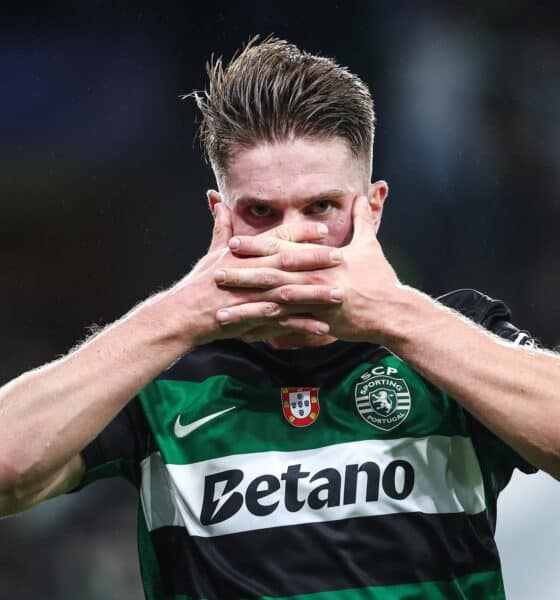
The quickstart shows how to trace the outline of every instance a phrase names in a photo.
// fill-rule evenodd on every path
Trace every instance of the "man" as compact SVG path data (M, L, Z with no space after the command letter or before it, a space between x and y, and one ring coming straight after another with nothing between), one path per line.
M194 95L203 114L201 136L219 185L207 195L216 222L209 252L181 282L149 299L69 355L12 381L0 393L0 504L2 515L20 511L58 494L73 491L98 478L121 474L140 489L139 549L144 586L147 598L219 598L281 597L332 598L502 598L504 593L493 535L497 495L517 467L529 473L539 468L560 476L560 404L554 394L560 387L560 361L556 355L535 348L530 336L511 324L506 306L470 289L452 293L437 302L399 282L376 238L388 189L384 181L370 183L374 116L370 92L360 79L331 60L305 54L286 42L272 38L249 46L225 68L219 60L209 67L209 91Z

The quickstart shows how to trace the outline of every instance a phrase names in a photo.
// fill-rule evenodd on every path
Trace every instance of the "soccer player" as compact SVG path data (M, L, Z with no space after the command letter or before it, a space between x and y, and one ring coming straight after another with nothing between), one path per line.
M253 41L225 67L219 59L210 66L208 90L194 95L202 113L201 138L213 168L218 189L207 192L215 223L210 250L182 281L149 299L65 357L19 377L0 390L0 513L19 512L50 497L80 489L97 478L122 475L139 488L139 551L146 598L366 598L495 599L504 597L498 554L493 538L497 497L516 467L528 473L540 468L560 476L560 361L557 355L538 348L528 334L511 324L507 305L473 290L460 290L435 300L401 283L385 257L376 236L389 187L382 181L370 182L374 125L373 103L367 86L355 75L329 59L306 54L285 41L270 38L259 44Z

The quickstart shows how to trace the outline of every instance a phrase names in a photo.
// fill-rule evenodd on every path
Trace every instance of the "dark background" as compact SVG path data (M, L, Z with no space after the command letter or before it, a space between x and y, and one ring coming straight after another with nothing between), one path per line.
M459 287L473 287L505 300L512 308L515 322L551 345L560 342L559 286L560 148L560 27L555 3L516 3L495 0L468 4L448 2L290 2L188 3L59 2L34 5L0 14L0 320L1 326L0 383L62 354L87 335L89 325L109 323L145 297L180 278L207 247L211 222L204 191L216 185L194 139L198 117L192 100L180 101L179 95L205 86L204 64L212 52L230 57L253 33L276 33L308 50L330 56L360 75L373 90L378 121L374 154L374 177L388 180L391 190L379 239L402 279L434 296ZM0 522L0 598L140 598L135 541L135 493L123 482L101 482L78 494L51 501L25 515Z

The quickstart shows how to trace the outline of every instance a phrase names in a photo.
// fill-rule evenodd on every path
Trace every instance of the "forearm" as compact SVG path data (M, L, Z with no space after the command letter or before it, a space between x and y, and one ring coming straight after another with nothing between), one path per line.
M131 399L137 392L189 348L188 339L177 334L176 320L171 311L169 294L164 293L153 297L66 356L21 376L0 389L0 436L2 447L0 459L0 489L15 485L25 486L27 482L37 481L63 465L93 439Z
M392 324L385 343L391 350L436 385L447 392L476 418L534 465L560 478L560 357L550 352L517 346L493 335L464 317L410 288L403 289L392 315L388 314L386 320Z

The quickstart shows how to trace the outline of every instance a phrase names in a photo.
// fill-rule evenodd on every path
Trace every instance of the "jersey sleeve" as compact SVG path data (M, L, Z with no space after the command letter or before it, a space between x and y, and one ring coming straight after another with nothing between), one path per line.
M503 301L493 299L475 290L459 290L438 298L441 302L458 311L497 335L518 345L535 348L539 348L543 345L527 331L519 328L511 322L511 311ZM505 442L489 430L465 410L466 415L469 422L472 436L480 458L493 472L496 486L499 492L505 486L511 477L513 470L517 468L526 473L535 473L538 469L527 461Z
M86 466L85 474L77 487L73 489L68 493L76 492L95 480L109 477L122 476L138 488L140 477L140 463L149 453L153 446L153 439L141 405L137 397L127 404L97 437L84 448L81 453Z

